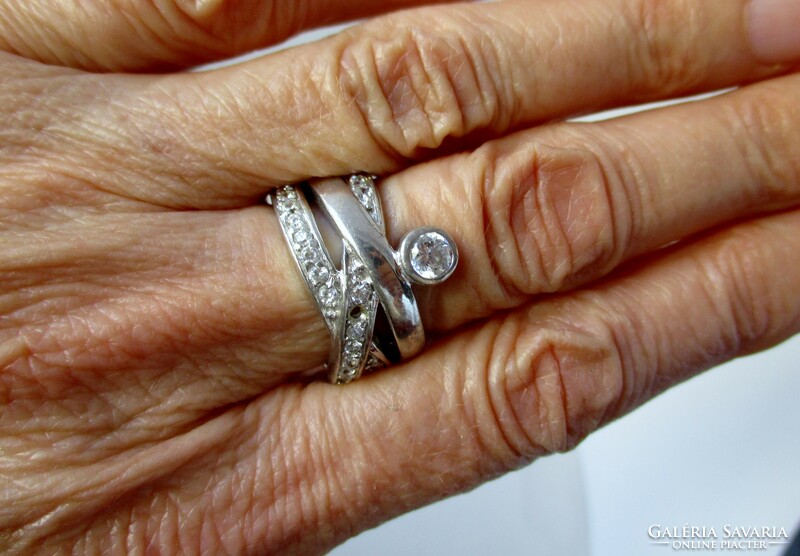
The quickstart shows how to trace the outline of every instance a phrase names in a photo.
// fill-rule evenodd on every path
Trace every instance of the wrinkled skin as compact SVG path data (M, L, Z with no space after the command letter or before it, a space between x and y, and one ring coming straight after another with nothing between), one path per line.
M404 511L467 489L548 453L569 449L592 431L675 383L725 360L773 345L800 330L800 80L788 60L764 59L747 46L743 0L591 0L579 3L538 0L418 8L370 20L331 39L207 73L146 73L187 67L281 40L308 26L370 15L379 10L370 2L240 0L139 2L28 2L8 0L0 21L0 304L0 548L4 553L135 552L162 553L316 553ZM327 359L327 331L295 270L272 211L259 201L274 185L360 170L391 176L380 185L392 243L419 224L450 230L461 250L461 264L447 284L417 291L431 346L418 358L341 388L305 377ZM574 113L745 84L735 92L694 103L593 124L555 123ZM396 0L379 7L388 11L414 2Z

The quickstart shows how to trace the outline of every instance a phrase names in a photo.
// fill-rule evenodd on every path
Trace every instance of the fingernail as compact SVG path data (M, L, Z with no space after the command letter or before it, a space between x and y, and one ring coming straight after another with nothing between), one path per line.
M748 10L748 26L751 44L756 57L765 62L774 63L782 63L800 59L800 0L751 0Z

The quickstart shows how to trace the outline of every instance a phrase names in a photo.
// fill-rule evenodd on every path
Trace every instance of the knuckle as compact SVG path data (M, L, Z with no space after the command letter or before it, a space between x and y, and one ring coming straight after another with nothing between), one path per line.
M610 270L624 257L633 223L630 195L622 183L624 179L618 167L602 148L554 147L540 141L508 154L486 149L483 164L487 169L482 177L486 250L497 280L504 292L512 297L555 291Z
M608 328L603 325L574 324L550 319L543 328L539 322L536 330L531 330L531 324L505 323L497 334L496 344L487 366L485 390L493 416L485 421L493 428L484 432L484 445L498 445L494 456L508 467L513 467L545 454L569 450L609 419L609 411L617 406L624 390L621 358Z
M785 308L782 299L775 299L771 286L772 280L764 274L765 246L758 236L752 233L756 224L740 230L725 241L712 257L699 260L704 276L701 286L710 309L720 323L721 339L716 348L720 357L730 357L741 352L760 339L768 336L774 324L781 320L778 316Z
M741 94L736 102L725 103L722 112L723 125L732 131L729 135L752 181L757 201L767 202L785 199L796 194L797 189L800 185L800 149L795 138L800 112L797 108L799 98L791 98L788 88L767 83L762 85L756 94Z
M256 2L243 3L233 0L216 0L209 2L198 2L194 0L174 0L170 2L159 3L149 8L158 12L141 19L150 23L157 36L170 35L170 40L184 41L187 52L195 52L199 49L205 50L211 56L236 54L258 47L266 35L273 41L277 42L289 36L299 25L299 18L303 15L294 2Z
M487 126L497 118L501 103L499 99L500 70L496 56L487 54L488 42L477 35L481 33L474 25L450 25L440 15L436 27L418 24L403 13L381 18L348 34L338 61L338 81L346 101L360 111L368 132L379 146L395 158L408 158L419 156L421 150L438 148L448 136L459 137L472 130Z
M690 0L639 0L628 5L624 14L636 40L630 42L628 65L631 84L640 89L638 93L645 97L665 94L691 88L702 82L706 69L703 64L704 54L694 37L701 36L702 21L700 5Z

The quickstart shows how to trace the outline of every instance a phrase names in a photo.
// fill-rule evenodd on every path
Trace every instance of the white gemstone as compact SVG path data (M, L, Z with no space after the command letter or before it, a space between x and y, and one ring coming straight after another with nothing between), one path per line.
M318 297L321 303L326 306L334 306L337 301L337 293L335 288L331 286L326 284L319 287L317 290Z
M344 347L346 355L350 355L351 354L355 356L360 356L360 352L362 347L362 343L353 339L351 339L346 342L345 347Z
M298 244L304 244L309 241L311 237L308 231L301 229L297 229L292 234L292 239Z
M329 270L323 265L318 264L311 267L308 271L308 275L312 283L317 284L321 284L327 282L330 276Z
M358 305L362 305L369 301L371 289L367 283L363 282L356 285L353 289L351 293L351 299L354 304Z
M373 201L372 196L365 192L358 194L358 198L361 203L369 212L373 207Z
M359 317L351 322L351 327L355 335L362 335L366 330L367 324L364 318Z
M309 246L304 246L300 252L299 255L300 260L307 263L312 262L316 259L315 253L314 249Z
M357 189L368 189L370 186L370 180L364 176L360 175L354 175L350 177L349 183L354 192Z
M357 353L351 353L345 354L344 363L349 367L358 367L361 361L361 356Z
M351 282L361 282L365 281L367 277L367 273L366 269L362 264L355 262L350 267L350 278Z
M298 205L296 200L286 198L282 201L282 205L285 211L294 211L298 209Z
M286 222L289 227L293 230L300 230L305 228L305 222L303 218L297 214L291 214L286 217Z
M409 254L409 262L414 272L425 280L437 280L443 278L452 270L456 255L452 246L446 237L435 231L429 231L419 235L410 245Z

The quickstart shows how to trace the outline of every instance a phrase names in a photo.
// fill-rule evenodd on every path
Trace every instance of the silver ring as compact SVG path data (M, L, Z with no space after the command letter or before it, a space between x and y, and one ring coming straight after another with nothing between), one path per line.
M443 282L454 272L458 262L458 249L452 237L442 230L431 227L416 228L405 235L396 252L388 243L382 209L373 176L354 174L345 179L329 178L312 181L302 185L285 185L267 197L267 202L275 208L282 231L295 261L325 321L331 336L331 349L327 367L330 380L338 385L350 382L365 372L413 357L424 348L425 336L412 284L434 285ZM325 216L338 236L333 242L341 245L325 245L312 206ZM334 264L330 247L341 248L340 264Z

